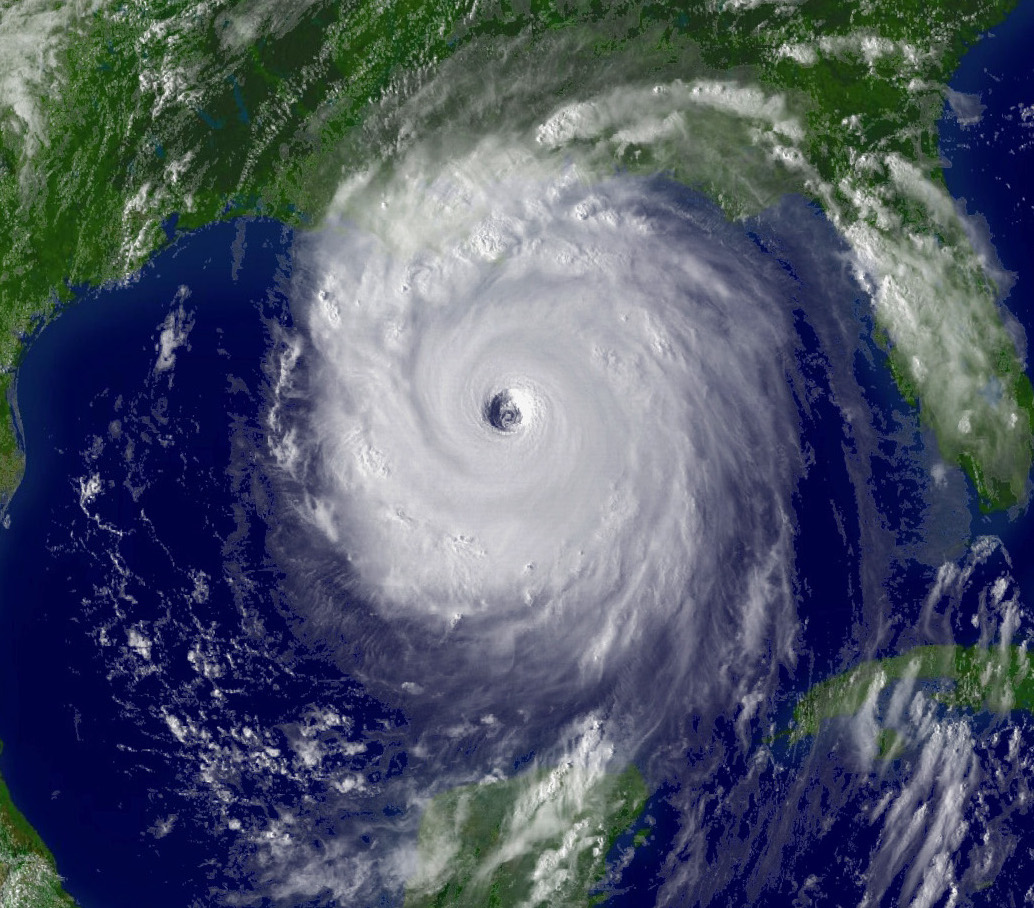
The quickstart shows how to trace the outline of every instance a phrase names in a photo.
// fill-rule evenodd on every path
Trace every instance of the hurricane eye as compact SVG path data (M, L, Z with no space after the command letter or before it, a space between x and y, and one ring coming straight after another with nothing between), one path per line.
M502 433L512 433L518 429L522 420L522 413L513 394L508 389L497 393L488 400L484 408L484 419L493 428Z

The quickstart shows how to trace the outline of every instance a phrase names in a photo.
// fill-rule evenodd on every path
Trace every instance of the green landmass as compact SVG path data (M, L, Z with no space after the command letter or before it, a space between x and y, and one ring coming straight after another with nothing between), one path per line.
M0 908L75 908L75 903L62 887L53 856L37 834L13 803L7 785L0 778Z
M163 223L176 214L180 231L238 215L269 215L299 227L319 225L341 180L363 165L349 139L391 94L403 95L459 49L479 42L498 57L513 37L592 27L601 72L618 51L666 56L669 68L691 44L705 65L739 85L755 85L801 109L802 133L762 147L785 163L791 189L817 199L871 273L879 323L895 379L935 435L944 457L967 471L985 508L1005 508L1025 498L1031 461L1032 392L1030 382L996 307L998 293L943 186L935 132L947 81L967 47L1008 13L1016 0L939 0L929 3L870 0L807 0L800 2L593 3L586 0L495 0L489 3L305 0L287 7L264 0L63 4L46 0L0 0L0 246L0 372L16 369L26 337L79 289L120 280L169 242ZM699 181L734 216L757 207L751 173L742 170L717 185ZM9 495L22 468L8 412L0 412L0 485Z
M790 740L795 742L818 733L822 722L834 718L854 715L889 685L907 679L919 682L938 682L932 695L950 707L977 711L982 710L1005 714L1015 710L1034 712L1034 674L1030 655L1024 646L972 647L933 645L914 648L905 654L867 662L816 685L804 695L794 710L792 728L788 733ZM880 741L880 752L887 756L895 753L900 743L892 736Z
M892 729L884 729L879 733L877 741L877 755L880 760L891 760L895 758L903 752L905 746L900 735Z
M0 514L2 514L5 499L9 497L17 487L24 469L24 455L18 446L15 431L15 420L12 405L13 387L13 372L4 373L0 372Z
M451 790L432 799L421 821L418 846L420 868L406 889L405 908L506 908L510 906L561 908L592 905L603 901L606 894L593 891L605 877L607 855L619 835L627 830L643 810L647 796L646 784L634 766L617 775L590 774L569 766L550 771L536 771L508 780L492 781Z

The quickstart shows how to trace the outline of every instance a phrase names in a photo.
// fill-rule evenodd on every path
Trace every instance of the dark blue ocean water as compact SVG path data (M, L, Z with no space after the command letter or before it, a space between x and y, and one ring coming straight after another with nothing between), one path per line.
M0 533L0 735L7 743L0 766L16 801L53 851L81 908L180 908L211 903L215 892L238 888L239 856L224 817L192 790L164 713L202 716L209 727L231 729L242 717L257 727L284 724L304 706L333 703L348 710L357 739L373 726L405 722L297 644L277 594L278 573L266 558L263 535L272 493L255 467L270 376L265 366L279 329L291 322L282 287L290 268L291 234L272 221L223 224L179 239L131 284L89 293L33 340L17 380L29 469L10 509L11 529ZM803 658L796 674L783 678L786 715L796 694L861 650L866 630L860 560L863 521L846 464L858 442L846 429L817 329L801 314L796 318L802 436L813 463L795 493ZM981 125L964 129L946 119L943 132L949 188L986 216L1002 262L1020 273L1008 305L1034 337L1034 279L1024 275L1034 193L1027 126L1016 105L1034 103L1034 83L1023 53L1034 33L1034 2L1026 2L1007 25L973 49L953 83L959 91L980 91L987 108ZM882 445L872 460L871 495L906 544L918 531L924 479L899 438ZM866 342L868 313L845 279L837 291L859 330L853 372L882 430L906 410L889 379L880 352ZM615 904L650 905L661 865L677 835L672 789L655 796L645 819L656 831L623 877L628 890ZM260 821L261 804L320 795L295 778L224 765L245 823ZM848 852L862 860L874 844L846 812L835 833L787 857L798 877L828 868ZM979 526L1006 537L1024 591L1034 590L1034 567L1027 567L1031 521L976 518ZM931 580L927 567L901 563L887 580L908 623ZM779 252L804 297L826 287L806 249L784 235ZM156 345L164 320L182 309L191 326L171 371L155 373ZM775 786L748 812L724 818L717 804L712 858L720 863L726 836L778 806ZM786 904L791 892L764 889L756 876L715 902ZM731 789L747 767L731 724L714 735L731 756L719 783ZM401 754L372 743L358 768L373 778L405 767ZM233 655L233 678L207 676L196 669L199 650ZM135 656L127 632L146 632L151 658ZM768 252L781 225L761 224L755 242ZM101 484L95 496L82 493L94 474ZM840 860L848 886L851 864Z
M237 726L272 727L289 722L304 707L330 703L349 710L352 735L368 744L360 766L371 780L404 770L404 753L376 744L366 729L406 721L369 698L337 670L307 654L291 636L287 614L277 599L279 576L266 557L263 537L273 493L257 468L270 374L266 366L279 329L291 322L282 287L290 266L290 236L278 223L254 221L213 227L178 240L131 284L88 294L34 339L17 379L29 468L10 509L11 528L0 536L0 735L8 742L0 766L17 802L48 843L82 908L181 908L208 903L205 892L241 889L241 857L221 814L183 771L198 766L199 748L186 759L164 716L192 717L230 738ZM802 610L807 616L801 674L786 678L786 698L835 668L842 648L856 648L862 584L859 574L860 522L843 452L856 444L845 430L820 337L801 311L797 313L799 394L805 443L814 463L793 499L800 523L797 552ZM815 310L814 294L829 291L807 230L796 241L777 234L810 225L828 231L818 211L798 202L779 224L759 224L754 241L798 280L801 306ZM320 797L320 783L224 762L218 766L245 822L261 823L263 806ZM660 861L675 834L670 789L655 797L647 814L655 833L627 873L630 904L649 903ZM900 406L873 353L855 364L871 393L891 408ZM156 372L158 337L172 315L186 335L171 369ZM913 494L899 485L901 458L890 453L877 463L872 483L903 502ZM731 784L747 767L731 724L716 731L731 757L723 771ZM232 677L208 678L196 670L198 648L233 661ZM834 283L844 306L860 305L844 276ZM136 630L150 642L147 659L134 652L129 634ZM198 576L204 579L205 599L194 596ZM862 338L868 329L860 317L855 328ZM95 495L83 492L96 476Z
M1034 210L1034 108L1034 69L1030 64L1030 43L1034 33L1034 2L1023 0L1001 25L982 37L967 52L948 85L957 92L977 95L984 109L979 122L967 126L948 109L941 125L941 152L951 165L945 171L946 184L954 196L967 200L967 210L980 213L988 220L994 245L1003 264L1019 278L1009 301L1015 311L1018 300L1030 301L1034 292L1034 275L1025 272L1029 256L1029 230Z
M269 728L327 702L350 714L356 735L388 715L347 680L298 649L276 604L277 576L264 557L261 478L252 472L267 379L263 367L277 328L290 322L279 287L290 266L291 233L275 222L251 221L208 228L183 239L155 259L130 285L88 293L33 340L17 379L27 458L27 474L10 507L10 528L0 534L0 733L6 744L0 767L15 800L47 843L81 908L176 908L211 904L210 891L248 890L236 877L234 835L188 773L162 711L199 718L231 735L238 724ZM265 775L225 759L217 768L238 799L236 820L244 826L264 821L262 803L300 801L299 782L285 773ZM156 345L166 318L182 310L190 329L171 369L156 372ZM134 652L128 634L135 627L151 641L148 659ZM222 667L211 679L198 671L198 652ZM80 482L100 476L98 494L84 502ZM371 773L382 771L375 745L363 757Z

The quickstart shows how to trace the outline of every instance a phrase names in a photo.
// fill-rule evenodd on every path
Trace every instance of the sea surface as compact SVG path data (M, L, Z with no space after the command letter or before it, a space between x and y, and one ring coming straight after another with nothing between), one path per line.
M290 268L291 232L277 222L255 220L213 226L180 238L127 284L87 292L33 340L19 373L17 390L27 456L27 473L9 509L10 527L0 535L0 733L5 744L0 767L15 800L53 852L67 888L82 908L176 908L213 904L209 892L243 889L233 870L234 832L213 809L197 763L186 763L165 714L202 715L211 722L217 759L220 734L239 736L241 723L274 725L297 705L328 699L360 719L369 705L350 684L297 649L274 601L276 577L264 563L263 520L255 518L249 463L261 438L266 356L276 332L291 322L280 288ZM222 764L215 768L246 803L255 800L245 768Z
M28 459L27 475L10 508L10 529L0 536L0 734L7 743L0 766L15 799L53 851L68 889L84 908L176 908L209 902L206 890L246 889L237 874L241 851L200 774L221 774L221 789L252 811L268 791L270 804L320 795L302 776L267 773L215 753L223 735L241 752L240 728L271 726L327 702L347 713L360 743L364 725L407 723L294 641L263 544L263 476L251 466L261 448L270 350L291 321L284 290L290 270L291 234L274 221L239 221L181 237L128 284L87 293L33 340L18 376L18 398ZM861 612L860 519L845 461L842 417L815 327L797 317L799 370L806 383L801 425L813 464L795 495L802 613L808 615L801 675L786 679L786 715L796 690L834 670ZM806 296L825 280L808 272L807 238L793 239L795 219L823 219L817 209L798 201L748 228L760 249L774 247ZM676 830L667 798L678 794L662 789L645 814L656 833L629 866L617 904L644 904L656 886L660 859ZM873 463L874 494L886 510L918 501L921 488L901 488L901 456L890 449ZM874 351L856 363L856 377L887 417L904 408ZM209 749L184 750L171 735L168 714L193 715L214 736ZM390 753L368 746L361 767L370 781L405 770L404 750ZM747 769L732 722L716 732L729 748L726 785ZM851 298L848 282L842 303L851 312L861 344L869 330L864 300ZM196 655L203 650L213 662L233 662L233 677L203 678Z
M247 219L182 235L129 283L86 292L31 342L16 384L28 465L0 539L0 767L16 802L53 851L70 892L83 908L178 908L213 904L215 893L241 887L234 831L190 779L167 716L188 693L212 701L202 713L210 729L236 735L240 720L272 726L307 705L334 703L348 715L361 742L364 727L407 722L296 642L264 546L264 521L271 508L252 454L261 448L270 349L291 323L285 288L290 275L292 234L275 221ZM1024 2L1003 26L972 48L951 84L958 92L979 93L986 108L979 123L965 127L948 112L941 126L948 188L985 218L1003 266L1018 275L1006 305L1034 338L1034 279L1027 266L1034 216L1034 129L1034 80L1028 50L1034 37L1034 2ZM802 630L800 671L786 679L781 714L788 717L798 692L841 668L866 632L859 542L863 520L845 464L843 418L814 327L798 319L799 366L814 392L801 419L803 442L813 461L795 496ZM907 548L924 550L912 513L924 507L924 477L901 466L922 448L898 434L873 462L872 495ZM908 409L889 380L881 354L864 339L872 324L866 301L848 294L842 302L860 337L853 375L890 435ZM646 809L656 833L634 858L613 905L648 905L676 822L665 789ZM974 531L1003 537L1025 602L1034 590L1034 524L1028 515L981 516L969 496ZM886 586L904 614L917 616L934 571L920 559L895 563ZM261 771L219 764L244 804L262 802ZM371 748L361 759L368 778L405 771L401 755ZM195 655L203 649L233 655L238 677L205 676ZM844 856L836 835L797 861L798 875ZM275 777L276 801L311 795L303 778ZM772 221L748 225L761 249L788 223L785 211ZM800 264L784 229L780 255L790 271ZM727 767L729 787L746 769L742 752ZM738 753L732 722L715 734ZM758 897L764 903L787 904L778 888ZM854 830L853 848L861 855L873 844ZM794 217L820 217L813 207L797 204Z

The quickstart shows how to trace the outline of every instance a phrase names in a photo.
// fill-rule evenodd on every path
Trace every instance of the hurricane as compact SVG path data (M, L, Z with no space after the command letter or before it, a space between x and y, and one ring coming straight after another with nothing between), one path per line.
M569 66L526 81L512 79L513 66L546 49L516 42L473 83L469 58L387 101L366 137L379 156L339 186L326 224L297 241L290 297L299 327L281 343L269 426L283 503L273 548L288 577L301 634L406 713L415 744L405 778L370 796L412 805L408 844L378 824L386 852L340 871L317 859L299 878L335 879L352 900L365 891L356 879L433 893L458 860L447 841L463 837L456 825L429 844L425 818L415 856L413 825L454 788L512 776L515 757L526 754L554 788L573 785L567 809L545 821L550 796L531 796L542 828L529 834L515 823L498 851L552 853L531 875L557 905L570 902L574 860L599 831L582 830L582 845L552 846L606 784L633 765L645 767L652 786L675 778L694 729L728 715L745 747L779 672L793 666L798 632L793 495L807 464L801 441L801 338L795 324L808 302L828 308L825 286L808 286L761 238L778 228L744 225L675 177L675 167L714 165L697 159L701 143L767 122L772 139L794 132L793 118L777 101L729 83L648 80L631 58L622 83L568 37L548 49ZM847 255L834 245L830 258L842 293L852 288ZM805 235L824 227L802 201L781 221L804 217ZM769 151L776 177L784 159ZM557 84L570 86L559 106Z
M546 908L848 904L923 907L1016 901L1034 876L1028 837L1034 700L1027 610L1032 400L1021 306L1004 308L1015 279L995 253L1009 219L976 217L937 150L960 158L1015 127L1016 162L1029 150L1023 104L945 87L967 44L1005 9L972 12L735 1L692 6L302 4L136 5L33 13L42 42L54 21L78 23L15 112L24 159L0 155L0 183L17 188L16 249L4 253L7 347L25 354L0 380L15 422L0 419L0 729L4 737L0 814L0 897L30 882L56 905L174 908ZM31 42L17 40L12 65L30 72ZM26 473L7 507L14 466ZM981 156L958 168L977 181Z
M672 199L661 186L631 179L589 184L570 171L540 185L477 183L443 220L438 214L455 188L439 176L428 188L429 209L418 217L438 237L412 237L420 250L411 255L343 227L320 240L313 267L322 278L309 312L316 365L312 439L318 483L308 503L313 519L347 560L361 589L386 615L469 624L491 640L546 631L580 641L583 662L599 663L653 629L650 616L686 609L689 623L722 582L693 568L720 564L731 533L722 503L735 498L751 515L758 582L767 583L765 563L781 548L785 515L768 489L785 487L792 467L793 421L778 353L787 331L777 296L787 288L772 267L744 273L739 263L752 257L748 239L730 236L713 210ZM457 173L495 172L497 161L461 161Z

